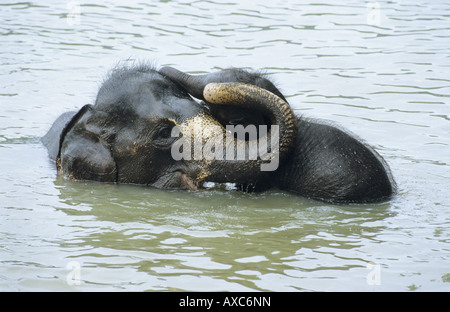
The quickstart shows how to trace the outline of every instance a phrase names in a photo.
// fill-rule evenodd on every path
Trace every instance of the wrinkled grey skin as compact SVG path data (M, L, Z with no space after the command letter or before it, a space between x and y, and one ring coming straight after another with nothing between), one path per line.
M160 188L178 188L196 190L204 181L242 183L254 182L266 174L259 169L264 160L247 160L234 159L209 161L192 159L175 160L171 153L173 144L179 137L172 137L172 130L176 125L183 129L182 136L188 138L192 135L191 130L195 128L195 123L199 118L206 127L218 126L225 133L224 126L212 116L207 107L194 100L183 87L149 66L141 65L134 67L122 67L114 69L99 90L95 103L83 106L79 111L66 113L59 117L43 139L44 144L48 147L51 159L55 159L58 171L66 177L78 180L90 180L106 182L143 184ZM292 135L286 140L286 134L280 141L280 157L286 157L292 148L297 125L293 121L295 117L289 105L281 99L263 89L246 84L227 84L219 86L235 94L242 94L242 101L235 100L230 102L249 110L252 106L264 108L268 113L267 118ZM235 139L235 146L248 146L248 141ZM206 142L208 137L194 138ZM288 126L284 120L292 120ZM286 113L292 117L286 118Z
M333 203L356 203L377 202L389 199L395 192L396 187L388 166L379 154L353 135L330 124L301 117L292 117L292 112L283 107L286 100L279 90L263 75L238 69L233 69L193 77L168 66L157 71L144 65L137 67L116 69L100 88L95 104L84 106L80 111L63 114L55 123L43 140L56 164L59 172L70 178L108 182L144 184L160 188L177 188L195 190L204 182L234 182L245 191L258 191L275 188L291 191L303 196ZM176 125L187 125L196 115L205 118L206 124L218 124L224 126L231 124L282 125L281 139L288 133L294 133L291 139L284 141L278 169L272 172L260 172L258 161L218 161L214 162L174 161L170 154L170 148L177 138L170 137L170 130ZM205 100L203 92L208 83L224 83L237 82L258 87L278 99L269 103L247 97L241 104L219 105ZM198 103L192 97L203 101Z
M365 144L353 134L323 121L297 116L296 121L298 128L298 133L292 150L287 158L283 160L278 170L268 176L250 183L239 184L243 190L265 190L271 188L278 188L294 192L303 196L333 203L358 203L377 202L389 199L396 191L396 185L388 166L381 156L369 146ZM178 83L192 95L204 101L201 91L207 83L214 82L236 81L251 83L268 90L285 100L280 91L264 76L237 69L228 70L204 75L192 76L170 67L165 67L159 71ZM208 107L222 123L234 123L238 122L244 124L268 124L267 120L261 111L253 111L242 110L238 107L230 108L205 102Z

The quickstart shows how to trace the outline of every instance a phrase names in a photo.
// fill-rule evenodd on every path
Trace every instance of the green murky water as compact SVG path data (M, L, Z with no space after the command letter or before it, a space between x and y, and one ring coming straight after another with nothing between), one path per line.
M237 291L261 290L276 291L448 291L450 268L450 122L450 54L448 48L450 37L450 5L437 1L388 1L372 2L350 1L304 2L280 1L104 1L101 5L61 1L0 3L0 290L25 291L133 291L150 290ZM146 187L67 181L59 178L39 140L59 114L93 101L97 88L108 70L118 61L150 60L157 66L172 65L192 73L208 72L232 66L262 69L271 74L298 114L332 120L358 134L378 150L390 165L399 186L399 194L390 202L374 205L332 206L275 190L258 194L245 194L224 188L191 192L154 190Z

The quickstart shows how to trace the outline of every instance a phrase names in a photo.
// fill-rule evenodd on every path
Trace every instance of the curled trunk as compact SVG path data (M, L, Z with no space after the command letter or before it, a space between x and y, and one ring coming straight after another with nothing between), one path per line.
M216 140L222 140L225 144L212 140L208 143L223 149L219 152L223 157L214 157L204 160L203 170L196 180L202 181L246 183L259 180L261 176L277 169L279 164L290 152L295 142L297 133L297 119L289 105L284 99L265 89L254 85L237 82L226 82L231 80L228 72L220 72L207 75L195 76L189 75L172 68L163 68L160 72L179 84L195 97L216 105L230 105L260 112L267 116L269 123L264 130L260 127L258 136L246 139L245 135L230 139L229 131L223 130ZM238 129L245 131L250 130L242 127ZM239 151L245 151L244 158ZM186 126L186 128L193 128L193 126Z

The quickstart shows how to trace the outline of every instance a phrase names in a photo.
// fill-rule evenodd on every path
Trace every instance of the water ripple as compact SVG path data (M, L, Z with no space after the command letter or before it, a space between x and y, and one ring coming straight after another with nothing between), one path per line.
M0 232L2 236L0 290L83 290L296 291L300 290L397 291L411 290L442 291L448 285L449 217L448 193L450 173L449 148L449 24L450 4L435 0L414 2L402 1L380 2L343 1L321 2L285 0L251 2L243 1L129 1L122 3L107 1L100 4L79 3L80 15L68 8L66 2L53 0L39 5L28 2L0 4L0 63L0 203ZM197 192L160 191L144 187L68 181L56 176L55 169L38 140L59 114L93 102L98 87L109 68L124 61L153 60L158 66L173 65L191 73L204 73L233 66L265 70L274 79L297 113L310 117L328 119L356 133L379 151L391 166L400 188L399 195L390 202L378 205L330 206L276 190L259 194L243 194L233 190L213 187ZM67 264L75 260L81 267L81 286L67 284ZM374 264L381 267L382 285L371 285L366 278Z

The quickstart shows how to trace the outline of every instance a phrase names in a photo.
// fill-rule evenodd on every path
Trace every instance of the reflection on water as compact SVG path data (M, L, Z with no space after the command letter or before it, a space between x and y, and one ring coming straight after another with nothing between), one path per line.
M0 290L195 290L263 290L282 291L315 290L379 291L430 290L444 291L449 289L449 204L447 191L450 185L449 136L449 5L438 1L355 1L303 2L286 0L250 2L246 1L105 1L98 5L74 1L0 3L0 171ZM275 190L258 194L245 194L224 188L212 188L194 192L161 191L145 187L68 181L58 177L39 140L59 114L93 102L97 90L108 69L120 62L131 62L146 60L158 66L171 65L192 73L204 73L232 66L261 69L271 75L298 114L331 120L356 133L377 149L390 165L399 186L399 195L387 204L331 206Z
M376 208L363 206L336 207L326 206L285 193L274 191L258 194L244 194L236 191L204 190L197 192L164 191L135 186L100 184L93 188L92 183L58 180L57 185L61 192L60 200L69 206L60 210L80 221L70 223L72 231L78 233L73 241L63 242L62 247L76 250L74 257L83 261L83 267L93 267L95 272L99 266L122 268L143 274L140 278L142 289L164 289L197 290L205 282L204 271L216 288L210 289L210 285L203 290L249 290L253 289L274 290L280 287L285 290L303 289L302 284L286 285L280 285L271 279L293 274L295 279L302 272L315 272L324 278L328 277L326 270L337 270L345 272L353 268L365 269L367 262L362 254L358 256L358 248L384 228L382 221L390 216L389 204L380 204ZM146 282L146 274L159 276L158 288ZM337 250L353 250L354 255L350 258L341 259ZM261 276L269 277L268 281L261 281ZM104 257L108 258L108 263L104 264Z

